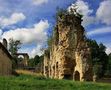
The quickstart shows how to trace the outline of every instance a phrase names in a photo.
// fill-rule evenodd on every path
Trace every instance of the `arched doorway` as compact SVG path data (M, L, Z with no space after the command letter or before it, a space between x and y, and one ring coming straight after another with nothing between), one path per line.
M53 79L55 76L55 64L52 69L53 69L52 71Z
M80 81L80 73L77 71L75 71L74 78L75 81Z
M56 64L56 76L58 79L59 75L58 65L58 61Z

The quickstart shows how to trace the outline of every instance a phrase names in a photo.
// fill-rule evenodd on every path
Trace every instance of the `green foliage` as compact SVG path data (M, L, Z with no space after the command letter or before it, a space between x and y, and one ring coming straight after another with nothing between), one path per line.
M37 76L25 75L21 75L17 77L13 76L11 77L0 77L0 90L109 90L111 89L111 85L109 84L101 83L85 82L77 82L70 80L60 80L48 79L47 77L47 79L42 76Z
M111 52L108 56L108 60L107 71L106 75L109 76L111 76Z
M40 62L38 63L43 62L44 58L44 55L41 55L39 59Z
M16 54L18 52L18 48L19 50L20 48L21 43L20 40L18 40L14 41L12 37L10 40L9 38L9 51L13 57L15 53Z
M18 51L18 49L20 49L21 42L19 41L21 40L18 40L14 41L12 37L10 40L9 38L9 53L10 51L12 58L13 56L12 63L13 68L16 68L17 66L18 61L18 57L15 55Z
M102 77L100 76L102 71L102 67L101 63L97 63L93 65L93 69L94 75L98 76L96 77Z
M64 15L68 13L67 10L59 8L57 8L56 16L56 20L58 20L58 16L59 17L64 19Z
M34 61L35 65L39 63L40 62L40 58L37 54L34 58Z
M28 64L29 62L29 66L34 67L43 61L43 55L41 56L36 55L34 58L29 59Z
M87 41L88 41L88 43L91 49L91 56L92 56L92 60L93 60L93 66L95 66L95 68L98 68L98 66L101 66L101 68L100 69L98 69L98 72L100 77L101 76L102 77L105 73L107 69L107 64L108 64L108 57L105 51L106 50L106 47L102 43L99 44L95 40L88 39ZM96 67L97 66L97 67ZM95 70L94 70L95 71ZM97 71L96 72L97 72Z
M34 66L33 63L34 59L32 58L30 58L28 62L28 65L32 67Z

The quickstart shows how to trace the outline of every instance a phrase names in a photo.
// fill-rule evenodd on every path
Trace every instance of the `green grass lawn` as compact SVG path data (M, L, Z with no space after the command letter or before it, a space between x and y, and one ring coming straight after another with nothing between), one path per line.
M43 77L37 76L25 75L21 75L16 77L15 76L9 77L0 77L0 90L111 90L111 84L100 83L84 82L77 82L69 80L60 80L46 79Z

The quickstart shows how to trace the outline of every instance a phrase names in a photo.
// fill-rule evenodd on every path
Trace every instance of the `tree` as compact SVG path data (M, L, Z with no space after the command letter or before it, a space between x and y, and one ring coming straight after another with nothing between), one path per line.
M108 56L108 60L107 71L106 75L111 76L111 52Z
M33 58L29 59L29 66L34 67L43 61L44 57L43 55L39 56L37 55Z
M36 65L40 62L40 58L37 54L34 58L34 65Z
M102 67L101 63L95 63L93 66L93 72L96 77L96 78L101 77Z
M34 58L30 58L28 62L28 65L31 67L35 66L33 64Z
M12 37L10 40L9 38L9 51L11 54L13 58L12 62L13 68L16 68L17 66L18 61L18 57L15 55L18 51L18 49L20 49L21 42L19 41L21 40L18 40L14 41Z
M92 62L95 70L92 71L96 71L96 73L98 73L99 74L99 77L102 77L106 73L107 65L108 64L108 57L105 51L106 50L106 47L101 43L99 44L95 40L87 39L88 43L91 49L91 57L92 57ZM99 67L99 69L97 69ZM100 66L100 67L99 66ZM96 68L96 69L95 68Z
M18 49L22 48L20 47L21 43L20 40L18 40L14 41L12 37L10 40L9 38L9 51L13 57L15 53L16 54L18 51Z
M99 55L100 61L102 64L102 74L105 74L107 70L108 60L108 56L105 51L106 51L106 47L101 43L99 45Z
M40 58L40 62L43 62L44 58L44 55L41 55Z

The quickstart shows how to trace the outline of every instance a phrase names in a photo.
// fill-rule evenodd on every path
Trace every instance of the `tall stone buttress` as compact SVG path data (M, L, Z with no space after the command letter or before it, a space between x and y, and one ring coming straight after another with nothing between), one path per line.
M47 56L47 54L45 54L44 62L44 74L46 77L46 75L51 78L64 79L71 79L83 81L92 80L92 71L91 56L90 49L87 44L85 35L85 31L81 24L81 20L82 21L80 17L74 14L68 13L64 14L62 14L59 16L58 17L57 23L55 27L55 29L53 33L53 38L51 47L50 52L50 56ZM46 70L45 65L48 66Z

